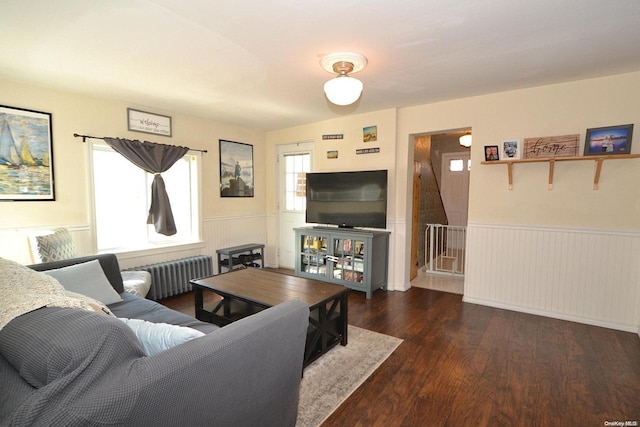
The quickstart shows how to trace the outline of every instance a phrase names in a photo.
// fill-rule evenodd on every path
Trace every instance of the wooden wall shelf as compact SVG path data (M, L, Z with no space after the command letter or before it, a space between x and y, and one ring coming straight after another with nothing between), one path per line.
M591 156L569 157L541 158L522 159L487 161L482 161L481 164L486 165L491 165L506 164L508 169L508 187L511 191L513 187L513 165L523 163L541 163L545 162L549 163L548 189L551 190L553 186L554 167L556 162L569 161L595 161L593 189L597 191L598 187L602 165L605 160L618 160L636 158L640 158L640 154L621 154L619 155L609 155Z

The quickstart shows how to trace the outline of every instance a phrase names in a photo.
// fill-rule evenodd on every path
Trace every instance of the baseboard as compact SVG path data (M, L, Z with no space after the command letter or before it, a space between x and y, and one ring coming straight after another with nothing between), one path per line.
M465 296L463 296L463 302L487 306L502 309L557 319L617 330L635 333L640 337L640 330L637 326L620 324L602 321L595 319L587 318L565 314L540 310L503 303Z

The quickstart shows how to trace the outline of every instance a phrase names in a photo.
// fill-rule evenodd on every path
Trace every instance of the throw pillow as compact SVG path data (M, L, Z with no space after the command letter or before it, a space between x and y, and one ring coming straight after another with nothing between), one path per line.
M65 259L73 258L77 256L77 250L75 245L68 230L64 228L59 228L54 230L53 234L35 237L37 244L37 251L41 262L48 262Z
M151 283L151 276L149 272L145 271L129 270L131 271L122 271L121 276L123 281L124 291L145 298L150 289Z
M107 305L122 301L121 297L113 288L104 273L98 260L94 260L87 262L74 265L58 269L44 271L42 272L58 280L66 290L86 295Z
M154 323L139 319L118 318L129 326L134 332L143 346L146 355L151 356L195 338L206 335L200 331L187 327L162 323Z
M54 278L33 270L16 262L0 258L0 330L12 320L17 317L45 306L54 307L63 307L80 308L86 310L92 310L85 302L67 296L61 284Z

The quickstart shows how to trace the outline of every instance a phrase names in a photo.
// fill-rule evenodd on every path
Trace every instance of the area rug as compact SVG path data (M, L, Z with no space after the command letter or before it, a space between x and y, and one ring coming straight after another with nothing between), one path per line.
M348 346L338 345L307 367L304 371L304 375L301 383L298 416L296 427L316 427L320 425L387 359L400 344L402 340L397 338L349 325L348 330Z

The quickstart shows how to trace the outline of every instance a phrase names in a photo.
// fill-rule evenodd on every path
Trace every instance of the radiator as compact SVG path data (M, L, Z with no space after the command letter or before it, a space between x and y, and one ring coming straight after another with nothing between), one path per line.
M213 275L213 265L211 256L203 255L158 263L127 269L128 270L143 270L149 272L151 276L151 287L147 297L152 300L158 300L191 291L192 287L189 282L192 279L205 277Z

